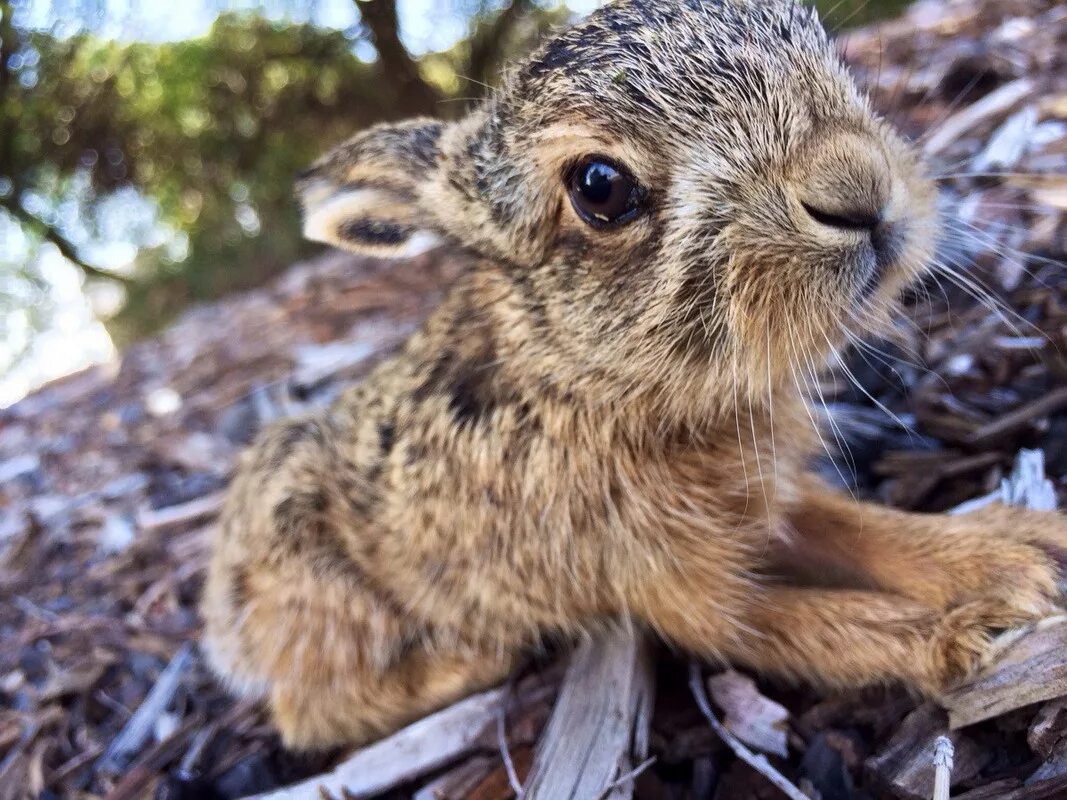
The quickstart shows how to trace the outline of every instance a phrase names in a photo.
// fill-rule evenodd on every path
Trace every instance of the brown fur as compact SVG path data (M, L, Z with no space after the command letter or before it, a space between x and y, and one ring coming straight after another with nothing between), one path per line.
M820 442L806 396L815 374L846 338L884 328L899 290L923 271L937 234L933 189L912 152L858 95L811 10L782 0L630 1L611 4L539 50L486 105L454 125L423 120L365 131L317 164L301 182L310 236L362 251L402 254L450 241L474 252L477 262L407 348L320 416L279 424L263 434L238 471L215 545L203 607L211 662L237 689L265 697L288 745L311 748L372 738L506 675L521 653L547 635L571 636L611 618L632 617L683 649L837 687L898 679L934 694L989 657L991 632L1041 616L1051 607L1057 573L1046 550L1067 545L1067 526L1057 517L1001 508L955 518L901 513L836 496L806 472ZM571 164L593 153L626 165L648 191L648 211L628 225L600 231L583 224L570 205L564 177ZM804 209L804 202L833 210L883 209L894 240L876 256L861 235L818 225ZM822 575L829 567L850 577L846 588L800 584L796 575Z

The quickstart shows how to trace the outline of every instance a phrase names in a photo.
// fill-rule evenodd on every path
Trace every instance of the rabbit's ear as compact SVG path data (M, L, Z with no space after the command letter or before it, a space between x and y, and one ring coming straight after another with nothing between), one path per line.
M304 233L307 238L352 251L390 257L414 256L442 243L442 233L433 222L435 216L420 203L426 187L434 182L439 168L439 143L445 124L427 119L417 119L406 123L377 126L361 133L326 155L301 176L297 186L304 213Z

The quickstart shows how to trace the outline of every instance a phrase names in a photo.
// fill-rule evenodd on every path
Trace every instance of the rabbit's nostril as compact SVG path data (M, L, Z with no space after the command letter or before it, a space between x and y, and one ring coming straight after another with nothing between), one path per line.
M823 208L809 202L802 202L803 207L810 217L823 226L850 231L865 231L875 234L883 222L883 214L879 211L875 211L868 208L838 209L832 209Z

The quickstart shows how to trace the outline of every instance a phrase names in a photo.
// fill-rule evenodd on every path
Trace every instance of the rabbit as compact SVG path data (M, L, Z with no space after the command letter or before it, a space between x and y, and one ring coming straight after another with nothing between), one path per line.
M1041 618L1057 608L1057 557L1067 546L1067 526L1060 516L995 505L960 517L908 513L854 500L824 485L811 470L821 439L809 402L812 379L847 340L888 330L902 290L926 272L939 238L936 191L918 156L858 91L813 10L787 0L617 0L541 46L489 99L456 122L415 119L365 130L320 160L297 182L309 238L360 253L404 258L444 244L467 251L473 263L403 350L322 412L274 424L241 459L214 539L202 605L205 651L214 669L236 692L264 700L286 746L303 750L364 743L505 678L529 649L621 619L645 627L679 651L833 689L896 681L935 697L991 659L996 632Z

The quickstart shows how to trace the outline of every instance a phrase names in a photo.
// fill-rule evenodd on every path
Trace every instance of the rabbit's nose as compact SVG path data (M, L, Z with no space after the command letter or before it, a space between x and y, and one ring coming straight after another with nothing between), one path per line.
M876 248L888 232L887 220L893 184L893 176L883 148L873 139L865 135L849 133L831 137L815 150L807 168L798 181L798 198L809 221L819 229L830 232L869 235Z
M868 279L868 286L873 288L899 253L901 225L887 220L887 208L871 203L841 206L823 200L822 204L805 200L800 203L809 217L820 227L848 235L859 235L867 238L874 253L874 270Z
M884 224L885 213L884 208L877 208L870 204L840 206L835 203L824 200L805 200L800 203L809 216L817 223L825 227L848 231L868 232L873 237Z

